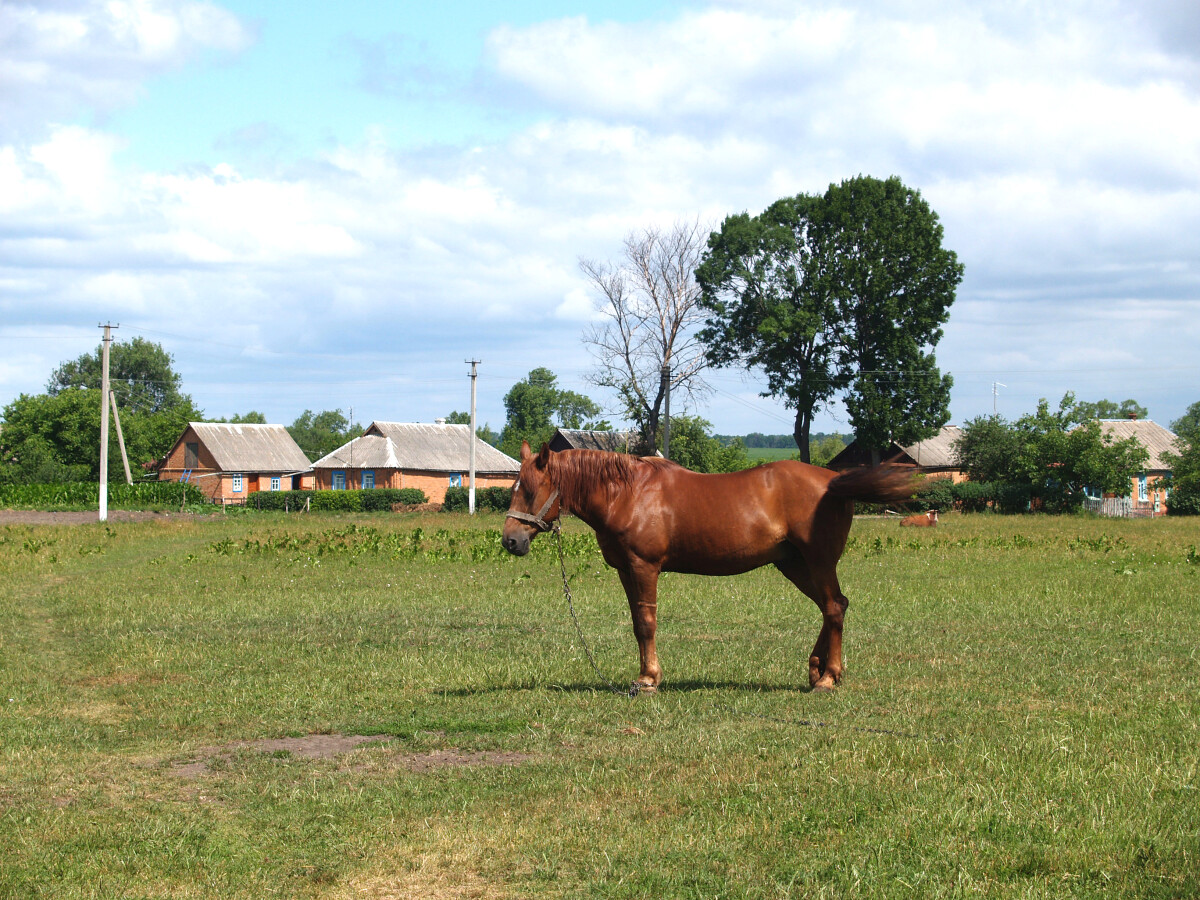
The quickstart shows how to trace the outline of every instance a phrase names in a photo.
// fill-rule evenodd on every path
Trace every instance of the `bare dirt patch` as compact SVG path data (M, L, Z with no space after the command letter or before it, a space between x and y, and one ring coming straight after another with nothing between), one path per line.
M313 734L302 737L233 742L220 747L206 748L201 751L201 758L173 765L170 772L180 777L192 778L210 774L212 762L231 760L235 752L242 750L252 750L267 754L285 753L301 759L327 759L337 757L350 752L365 744L389 742L394 739L388 736L370 735Z
M249 750L267 754L282 754L301 759L329 759L343 756L365 745L384 745L395 739L385 735L313 734L301 737L232 742L223 746L203 749L198 758L173 764L169 771L180 778L196 778L212 774L214 762L230 762L238 751ZM465 751L453 748L422 752L400 752L390 755L384 765L391 769L401 769L420 774L455 768L518 765L532 760L532 755L516 752L486 751Z

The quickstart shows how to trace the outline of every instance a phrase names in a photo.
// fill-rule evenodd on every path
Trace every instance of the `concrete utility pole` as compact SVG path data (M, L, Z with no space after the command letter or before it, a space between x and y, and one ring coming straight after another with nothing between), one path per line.
M99 488L99 521L106 522L108 517L108 500L107 496L108 476L109 405L109 370L110 344L112 340L111 329L117 327L110 323L97 326L103 328L102 349L101 421Z
M472 359L464 361L471 365L471 390L469 454L469 514L474 516L476 509L476 409L477 387L477 366L481 361Z

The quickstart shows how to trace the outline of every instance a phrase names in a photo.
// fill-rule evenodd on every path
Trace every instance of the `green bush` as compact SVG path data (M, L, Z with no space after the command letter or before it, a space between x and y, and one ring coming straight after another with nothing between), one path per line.
M918 511L926 511L932 509L947 511L954 507L955 496L954 485L948 478L932 478L924 481L919 489L911 506Z
M51 484L0 484L0 508L39 509L93 508L99 505L99 484L92 482L70 482ZM197 504L206 502L206 498L196 486L190 483L165 482L141 482L130 485L118 483L108 485L108 507L113 508L179 507L182 503Z
M965 512L982 512L989 509L989 505L996 497L996 486L989 482L976 482L966 481L954 485L953 493L957 508Z
M1185 476L1174 480L1167 503L1168 516L1191 516L1200 515L1200 477L1192 476Z
M511 503L511 488L491 487L476 490L476 510L506 511ZM469 487L452 487L447 490L442 507L444 511L467 511L469 507Z
M312 510L343 511L390 511L395 503L411 506L427 503L427 497L422 490L414 488L380 488L363 490L337 491L328 490L260 491L248 496L246 505L255 509L283 511L295 511L304 509L307 502Z
M995 498L997 506L1001 512L1010 514L1027 512L1030 508L1030 504L1032 497L1032 489L1030 485L1017 483L1003 483L996 485ZM1057 498L1051 499L1057 509L1058 502Z

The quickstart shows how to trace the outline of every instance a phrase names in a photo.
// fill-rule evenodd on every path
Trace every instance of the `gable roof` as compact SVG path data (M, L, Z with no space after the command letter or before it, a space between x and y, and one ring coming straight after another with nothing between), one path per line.
M313 463L313 468L398 469L460 473L468 471L470 460L470 425L376 422L369 426L363 435L345 444ZM486 474L517 474L521 464L475 436L476 472Z
M933 437L907 446L902 446L894 442L886 449L881 452L881 462L914 465L924 470L959 469L953 445L963 435L960 426L945 425ZM870 448L863 447L856 439L834 456L827 465L833 469L871 464Z
M191 422L189 427L212 455L219 468L227 472L301 472L309 470L310 462L283 425Z
M1110 435L1116 440L1123 440L1133 437L1150 453L1145 465L1145 471L1161 470L1168 471L1171 467L1164 454L1178 452L1176 445L1177 437L1173 432L1149 419L1123 419L1121 420L1099 420L1104 433Z
M902 448L903 452L920 468L958 468L958 463L953 445L962 435L962 430L959 426L946 425L933 437Z
M601 431L558 428L554 437L560 437L569 449L588 449L621 452L629 452L636 445L638 436L636 431ZM553 449L557 449L557 442L552 438L550 444Z

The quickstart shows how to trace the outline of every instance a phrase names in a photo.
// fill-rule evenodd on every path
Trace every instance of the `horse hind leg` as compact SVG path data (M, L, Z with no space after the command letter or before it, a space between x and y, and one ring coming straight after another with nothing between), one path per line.
M815 603L822 614L822 627L809 658L809 678L812 689L818 691L832 690L842 679L844 671L842 652L842 636L845 614L849 601L841 591L833 566L811 566L801 559L775 564L781 573Z

